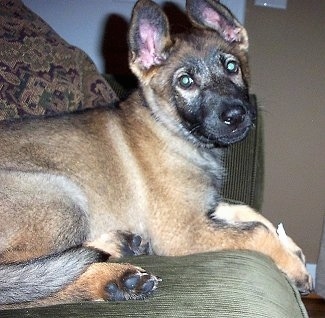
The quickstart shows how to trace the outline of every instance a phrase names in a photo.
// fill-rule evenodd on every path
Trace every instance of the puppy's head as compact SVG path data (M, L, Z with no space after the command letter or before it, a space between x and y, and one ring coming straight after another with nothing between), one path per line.
M207 147L212 147L218 145L227 145L241 140L247 135L255 116L255 110L249 102L248 82L249 78L247 57L248 43L246 31L229 10L218 2L213 0L187 0L186 6L188 15L193 27L188 33L170 36L168 20L158 5L149 0L140 0L134 7L129 34L130 62L130 67L139 80L143 93L152 112L156 119L176 133L181 134L196 144Z

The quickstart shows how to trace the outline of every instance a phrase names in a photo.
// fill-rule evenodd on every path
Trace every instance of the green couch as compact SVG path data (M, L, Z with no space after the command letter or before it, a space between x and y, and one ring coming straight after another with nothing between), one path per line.
M225 252L201 254L182 257L161 257L153 256L137 257L130 260L134 263L140 265L162 277L162 281L153 296L143 301L103 302L80 303L41 308L24 309L5 311L0 312L0 317L86 317L219 317L241 317L258 318L262 317L283 318L293 318L308 317L301 302L299 293L284 277L270 260L262 255L249 252Z
M151 297L142 301L110 302L92 302L61 305L47 307L0 311L0 317L236 317L263 317L282 318L308 317L297 290L276 267L270 259L261 254L247 251L223 251L180 257L168 257L148 256L122 260L137 264L151 271L162 278L159 287ZM63 113L78 111L86 108L109 107L117 101L123 90L110 76L106 79L97 72L91 60L79 49L68 44L61 38L41 19L27 8L18 0L2 0L0 4L0 121L21 120L26 117L41 116L57 116ZM225 150L225 163L229 172L222 192L229 202L244 202L258 209L261 209L263 188L263 142L261 117L259 113L257 125L245 141Z

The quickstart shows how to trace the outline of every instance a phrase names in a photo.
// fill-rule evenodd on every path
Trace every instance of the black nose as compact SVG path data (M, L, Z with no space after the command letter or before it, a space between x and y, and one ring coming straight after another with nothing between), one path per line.
M236 105L234 105L227 107L227 109L222 112L220 116L220 118L226 125L233 126L237 126L243 122L245 120L246 112L245 108L242 105L238 104Z

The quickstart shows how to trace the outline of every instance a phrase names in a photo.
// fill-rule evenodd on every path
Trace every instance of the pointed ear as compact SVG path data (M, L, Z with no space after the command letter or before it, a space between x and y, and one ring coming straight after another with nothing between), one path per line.
M167 18L159 6L155 3L149 0L139 0L136 4L133 10L129 32L129 37L130 65L132 70L138 75L138 71L142 72L148 70L153 66L161 64L167 57L167 48L170 42L169 26Z
M235 17L228 8L221 4L216 0L187 0L186 5L187 13L191 21L195 26L212 29L218 32L219 34L226 42L238 44L240 49L247 51L248 49L248 38L247 33L245 29Z

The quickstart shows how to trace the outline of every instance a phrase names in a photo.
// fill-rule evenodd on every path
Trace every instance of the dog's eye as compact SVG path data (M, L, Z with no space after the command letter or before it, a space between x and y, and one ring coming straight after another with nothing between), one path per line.
M179 84L181 87L186 89L190 88L193 84L194 82L192 78L188 74L184 74L180 76L178 80Z
M225 66L226 70L230 73L237 73L239 68L238 62L234 60L228 60L226 61L225 62Z

